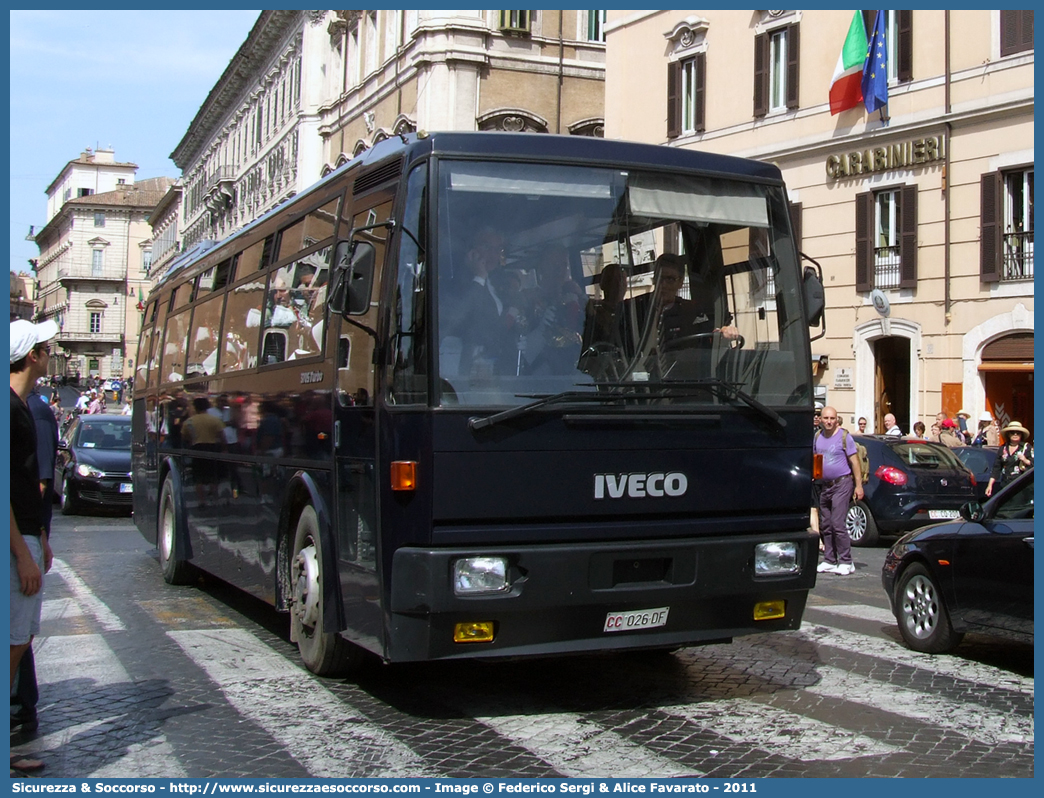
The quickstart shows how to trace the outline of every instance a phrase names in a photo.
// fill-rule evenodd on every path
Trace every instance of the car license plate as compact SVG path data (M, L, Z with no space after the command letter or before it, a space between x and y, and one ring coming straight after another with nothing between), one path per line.
M929 518L934 520L955 519L959 517L959 512L956 510L929 510Z
M614 612L607 615L604 626L603 632L620 632L659 627L666 625L669 607L662 608L623 612Z
M121 483L119 489L120 493L133 493L133 487L131 483Z

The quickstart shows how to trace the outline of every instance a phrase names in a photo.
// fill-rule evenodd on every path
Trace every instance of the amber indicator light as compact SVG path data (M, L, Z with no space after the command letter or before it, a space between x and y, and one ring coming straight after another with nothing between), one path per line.
M391 464L391 487L393 491L412 491L416 489L416 461L393 461Z

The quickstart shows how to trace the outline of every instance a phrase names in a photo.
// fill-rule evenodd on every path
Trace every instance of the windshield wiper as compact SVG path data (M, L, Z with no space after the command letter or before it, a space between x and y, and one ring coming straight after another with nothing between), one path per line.
M477 430L529 414L534 411L544 407L565 402L602 402L608 400L615 400L624 397L620 393L612 392L567 391L539 398L535 401L507 409L484 418L473 417L468 420L468 429Z
M774 422L781 428L787 427L787 421L775 411L741 389L735 384L716 378L711 379L670 382L642 383L631 383L660 391L669 397L676 389L689 390L704 390L729 400L739 400L756 410Z

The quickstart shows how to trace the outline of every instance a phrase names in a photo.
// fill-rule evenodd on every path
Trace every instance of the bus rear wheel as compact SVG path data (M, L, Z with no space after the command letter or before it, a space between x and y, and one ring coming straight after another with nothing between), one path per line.
M321 676L342 676L354 671L358 665L362 652L338 634L324 632L324 615L327 610L323 594L324 580L322 543L316 511L311 505L306 505L298 518L290 565L290 582L292 589L291 624L291 640L296 641L303 662L310 671Z
M161 491L157 535L157 544L160 564L165 581L173 585L189 585L194 579L194 567L184 559L179 559L176 554L176 538L178 530L177 504L172 480L168 477L164 481Z

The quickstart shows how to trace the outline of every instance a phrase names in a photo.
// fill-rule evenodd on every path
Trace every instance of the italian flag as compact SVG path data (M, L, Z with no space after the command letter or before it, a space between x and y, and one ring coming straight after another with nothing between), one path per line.
M860 11L855 11L853 18L835 68L829 92L830 113L834 115L857 106L863 99L861 84L863 67L867 56L867 39L862 15Z

